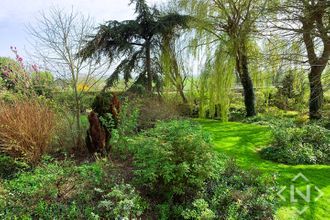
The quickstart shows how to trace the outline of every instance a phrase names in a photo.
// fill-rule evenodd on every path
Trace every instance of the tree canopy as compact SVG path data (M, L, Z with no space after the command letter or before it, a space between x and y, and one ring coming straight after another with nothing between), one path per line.
M116 68L107 81L106 87L110 87L119 80L121 74L124 78L126 85L130 80L134 78L134 85L142 85L150 94L153 90L153 83L159 86L161 82L161 72L159 62L159 55L158 51L162 49L161 45L162 37L171 34L175 33L174 29L183 28L187 28L190 17L176 13L163 14L155 8L149 7L145 0L132 0L131 4L135 3L135 12L137 16L135 20L118 21L114 20L109 21L104 24L99 26L96 34L89 37L85 46L79 53L83 58L94 57L98 59L105 55L111 62L120 60L119 64ZM135 79L133 73L137 74Z

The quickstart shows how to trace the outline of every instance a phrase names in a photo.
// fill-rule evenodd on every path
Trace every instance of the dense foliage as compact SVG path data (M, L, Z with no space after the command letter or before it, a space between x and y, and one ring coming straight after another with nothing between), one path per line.
M119 216L118 213L123 217L127 217L132 213L130 209L124 210L128 207L124 204L130 204L132 199L134 203L131 209L141 212L144 206L141 200L141 208L138 207L140 200L138 195L133 188L127 185L122 185L120 175L110 163L103 161L99 161L93 164L85 164L77 166L71 161L56 162L49 158L45 158L43 163L33 171L20 174L17 178L3 182L4 191L0 191L0 216L6 218L35 218L48 219L52 218L67 219L75 219L88 218L92 219L105 218L114 218ZM109 198L115 198L108 202ZM128 189L131 193L126 193ZM131 212L125 214L126 213L121 211Z
M236 217L240 219L256 219L271 218L274 209L273 202L274 183L263 178L259 173L244 171L237 167L235 162L225 163L226 159L213 151L210 139L197 125L188 121L159 122L155 128L131 137L125 144L132 157L130 163L124 162L127 158L114 162L106 160L97 160L97 162L78 165L67 159L61 162L55 160L49 157L44 157L43 161L36 169L19 174L13 179L8 179L3 182L3 189L0 193L0 216L7 218L22 218L26 217L43 218L89 218L94 219L103 218L114 219L112 218L147 217L155 216L162 219L184 218L189 219L198 216L200 212L212 219L227 219L227 217ZM260 198L257 200L250 200L256 197Z
M159 67L158 56L157 50L161 50L160 44L162 37L173 33L178 28L186 28L190 17L181 15L177 13L172 13L163 15L155 8L149 7L145 0L133 0L130 2L135 4L135 12L138 17L134 20L128 20L119 22L115 20L109 21L104 24L99 26L97 34L89 38L87 43L84 48L80 51L80 55L85 59L89 57L95 57L99 60L101 56L106 56L110 61L119 60L120 63L108 79L106 87L110 87L120 79L120 75L123 75L126 86L133 77L133 71L138 73L137 77L133 80L134 82L133 90L136 90L136 86L141 87L151 94L153 90L153 82L157 87L159 92L162 79L161 75L162 73ZM122 55L126 58L121 59Z
M173 207L191 201L203 187L205 180L212 177L216 170L218 161L214 154L208 137L199 129L187 121L173 121L166 123L158 123L155 128L147 131L140 136L135 140L133 152L135 170L134 171L136 181L147 193L150 197L154 197L158 201L164 206L167 206L169 213L174 213Z
M274 139L271 146L262 150L261 153L263 157L277 162L291 164L330 164L330 131L323 127L313 123L299 126L287 119L287 123L282 120L273 125L272 128Z

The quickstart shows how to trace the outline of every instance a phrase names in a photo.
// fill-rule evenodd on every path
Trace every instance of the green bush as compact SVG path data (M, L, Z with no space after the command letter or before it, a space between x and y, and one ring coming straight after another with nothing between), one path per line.
M176 205L192 202L196 195L203 187L206 180L211 178L217 168L218 161L210 143L210 138L202 131L200 127L188 121L172 121L170 122L161 122L157 123L155 128L145 132L138 137L134 139L132 148L134 161L134 167L135 181L137 185L142 187L143 191L147 191L149 196L156 200L161 204L166 204L170 207L166 208L173 216Z
M209 204L203 199L196 199L192 204L193 208L191 209L187 209L181 213L184 219L191 219L202 220L215 219L216 217L213 211L209 209Z
M330 131L314 123L305 125L299 126L292 122L285 122L282 120L272 126L272 130L274 138L271 146L262 150L261 154L264 158L278 162L282 163L293 164L330 164Z
M18 172L26 170L26 169L30 167L24 162L14 159L11 157L1 154L0 155L0 178L5 179L13 178Z
M121 175L112 164L104 160L99 160L95 163L88 164L84 164L77 166L71 161L58 162L49 157L44 159L43 163L33 171L22 173L14 179L4 181L2 185L3 189L0 187L0 206L6 207L0 210L0 218L5 219L27 219L31 218L36 219L94 219L98 216L103 220L109 214L101 207L97 205L104 199L103 195L111 194L113 186L115 188L116 184L120 182ZM135 203L131 206L136 207ZM98 192L94 189L100 189ZM116 207L120 207L117 203Z
M112 191L102 197L103 199L99 202L98 206L102 211L102 213L106 213L105 218L110 219L118 219L116 218L125 219L138 219L143 213L147 206L146 202L144 202L140 195L136 192L135 188L128 184L121 184L119 185L115 185L112 189ZM103 192L101 189L99 192Z
M52 73L51 72L43 71L41 72L35 72L31 73L31 77L32 83L33 88L37 95L44 96L48 98L52 97L55 84L54 83L54 77Z
M274 177L262 175L258 170L244 170L238 167L234 160L231 159L226 162L225 168L218 172L218 178L208 181L205 188L203 199L208 202L210 208L215 214L217 219L240 219L244 220L255 219L273 219L276 206L276 194L277 190Z
M111 113L107 113L103 116L100 117L101 123L108 131L111 135L110 144L113 148L115 154L122 156L127 156L128 151L127 147L129 143L128 142L131 138L132 135L136 134L137 130L137 123L139 114L139 110L127 100L122 102L120 111L118 117L118 122L116 127L115 122L113 118Z
M66 91L54 93L53 96L54 101L60 106L64 107L68 109L73 112L75 112L76 106L74 94L74 92L70 90L66 90ZM82 112L86 112L87 109L89 109L93 102L95 94L91 92L90 93L86 92L81 92L83 93L80 98L80 111Z

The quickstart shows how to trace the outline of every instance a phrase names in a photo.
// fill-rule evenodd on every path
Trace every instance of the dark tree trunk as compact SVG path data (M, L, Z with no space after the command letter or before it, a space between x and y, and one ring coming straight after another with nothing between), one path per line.
M324 16L328 13L327 8L326 1L319 1L314 7L310 7L306 8L306 17L302 18L301 21L302 22L303 38L306 48L309 62L311 69L309 75L310 94L309 107L309 115L311 120L321 119L322 115L321 110L323 103L323 90L321 78L322 78L322 74L328 63L330 55L330 37L327 31L327 25L323 21ZM316 52L315 39L318 34L323 44L323 51L319 57Z
M150 43L148 40L146 43L146 65L147 81L147 90L150 94L152 93L152 89L153 77L151 66L151 50Z
M172 76L172 82L175 86L182 99L183 103L186 104L188 103L188 101L184 93L184 81L180 73L179 66L174 54L171 54L172 58L173 71Z
M240 80L243 87L244 95L244 102L246 110L246 115L247 117L251 117L256 116L255 103L255 96L253 84L252 80L249 73L248 66L248 59L243 45L242 49L243 48L242 50L238 50L237 58L236 63L237 61L237 70L239 74Z
M187 104L188 102L187 98L185 96L183 89L179 89L179 93L181 97L184 104Z
M321 78L324 67L316 66L318 67L312 67L310 72L309 75L310 93L309 108L309 113L310 119L319 119L322 117L321 110L323 103L323 88Z

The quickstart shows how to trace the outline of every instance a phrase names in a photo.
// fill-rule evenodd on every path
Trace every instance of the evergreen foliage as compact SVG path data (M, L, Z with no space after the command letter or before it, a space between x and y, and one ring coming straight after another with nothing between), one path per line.
M120 79L121 74L125 81L127 87L130 80L134 78L133 73L138 74L134 80L134 84L141 84L150 94L153 89L153 82L157 86L159 91L161 83L161 69L159 65L159 58L157 53L161 48L161 44L162 36L174 33L173 29L180 28L186 28L191 17L175 13L171 13L163 15L156 8L152 8L148 6L145 0L132 0L131 4L135 3L135 12L137 16L135 20L128 20L120 22L115 20L109 21L99 27L96 35L90 36L83 50L78 54L84 58L93 57L100 59L101 56L106 56L110 62L117 60L121 61L107 81L106 87L110 87Z

